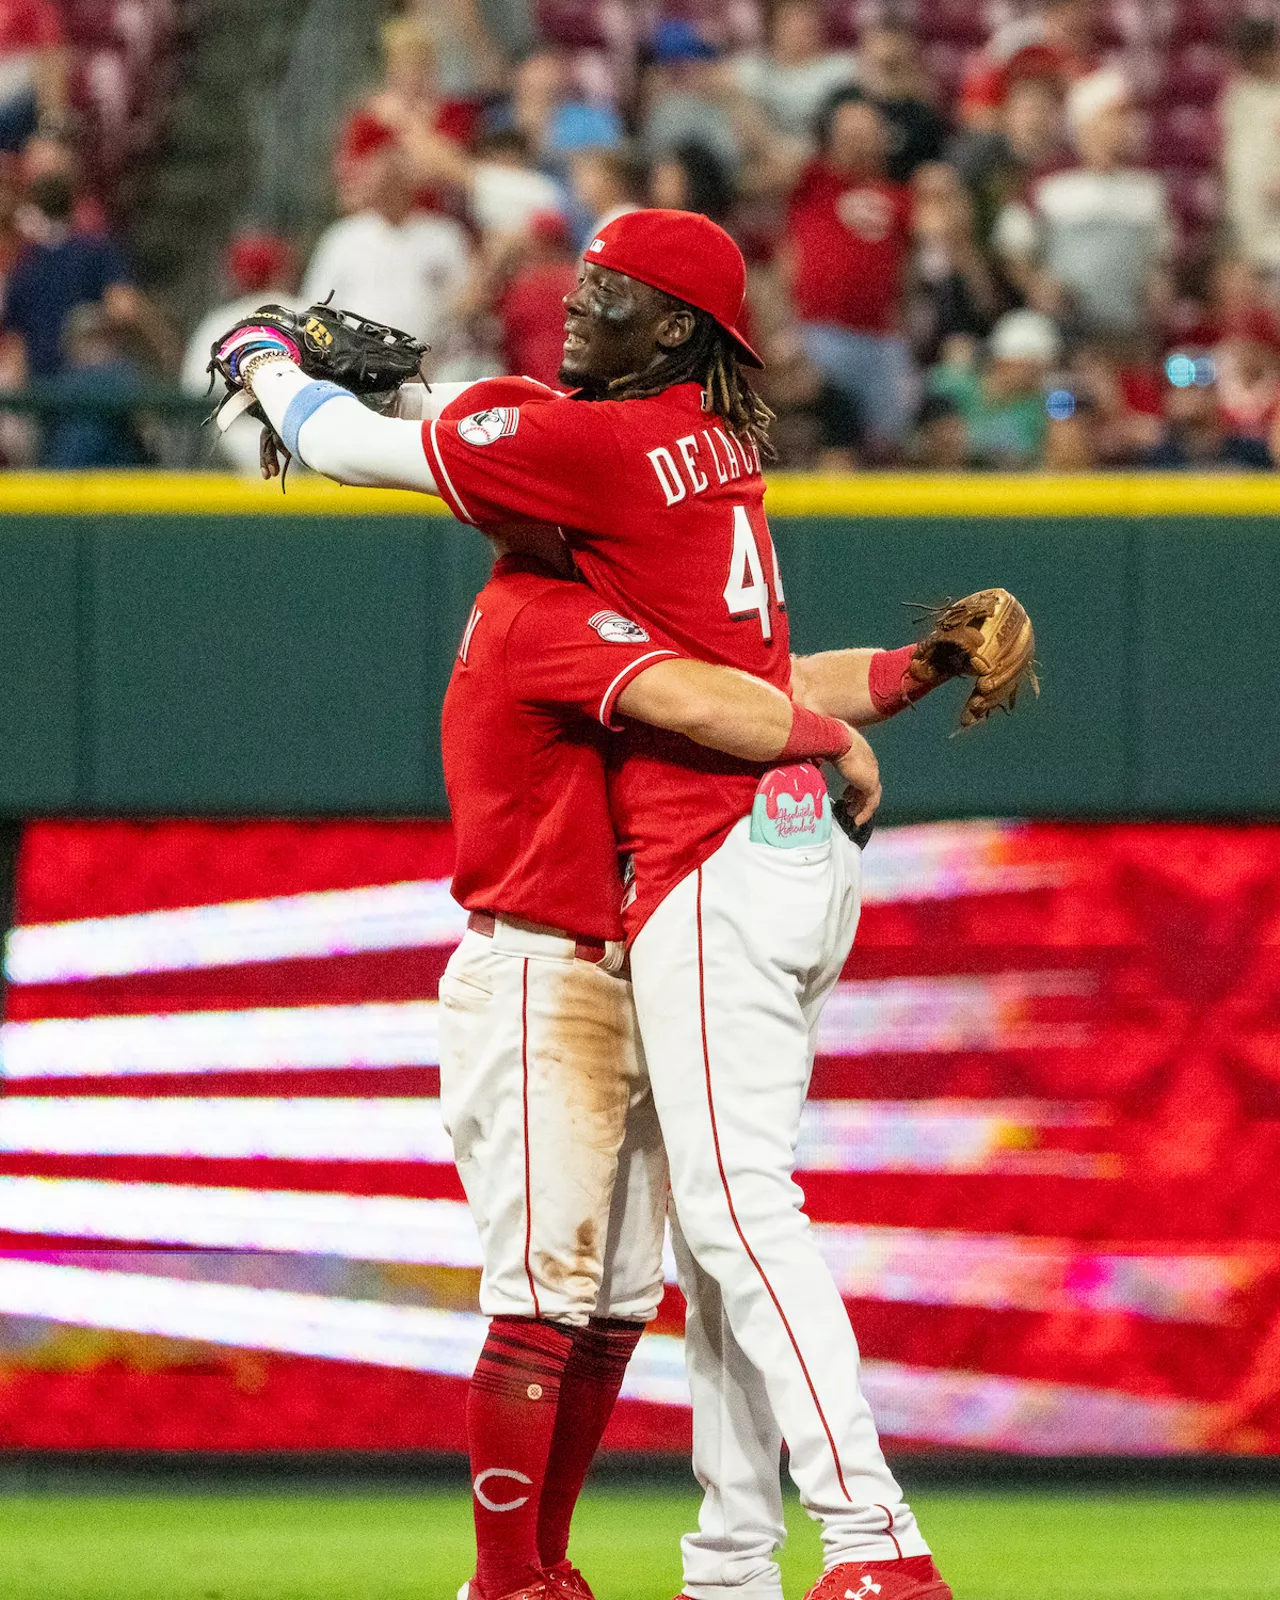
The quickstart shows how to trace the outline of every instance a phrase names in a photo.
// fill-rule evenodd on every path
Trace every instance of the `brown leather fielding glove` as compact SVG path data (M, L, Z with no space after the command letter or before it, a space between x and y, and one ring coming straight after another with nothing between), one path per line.
M917 647L909 668L911 676L921 683L935 684L957 676L970 676L978 680L959 716L961 729L968 728L988 718L997 707L1011 713L1024 680L1038 697L1039 683L1033 667L1036 640L1030 618L1021 603L1007 590L996 588L977 592L935 611L931 630Z

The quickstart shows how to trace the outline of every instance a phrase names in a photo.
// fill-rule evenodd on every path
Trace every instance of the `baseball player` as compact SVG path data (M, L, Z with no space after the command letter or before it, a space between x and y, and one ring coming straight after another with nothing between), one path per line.
M615 830L633 865L624 910L639 1028L669 1168L677 1246L689 1310L689 1365L695 1404L695 1467L707 1490L698 1533L685 1540L686 1593L703 1600L727 1590L774 1599L781 1591L773 1553L782 1535L776 1445L785 1436L802 1501L822 1526L825 1569L811 1600L836 1600L848 1590L889 1600L938 1600L950 1594L885 1462L857 1378L857 1348L838 1292L811 1239L791 1171L818 1015L851 946L858 913L858 851L837 828L816 767L798 763L762 770L656 729L627 728L609 785ZM585 578L621 614L692 654L744 670L785 692L792 680L783 589L764 514L760 454L770 417L746 383L743 367L760 364L738 328L745 268L731 239L702 216L642 211L612 221L587 248L582 282L568 297L563 377L577 392L425 423L374 415L334 384L311 380L267 329L235 329L219 352L226 375L247 385L290 450L339 480L438 492L463 520L485 525L534 521L560 525ZM906 650L817 658L804 692L888 715L950 671L949 657ZM1030 652L995 697L1010 700Z
M677 732L703 745L764 763L801 754L830 755L859 794L862 817L879 797L875 760L865 742L842 724L798 708L764 682L686 658L665 640L611 610L586 586L556 576L548 560L506 553L474 605L457 654L441 720L445 770L457 842L454 893L472 914L441 982L441 1105L482 1243L481 1309L493 1319L469 1392L467 1413L478 1555L469 1600L586 1590L566 1558L570 1519L636 1341L660 1302L667 1173L623 967L622 891L605 785L605 734L620 716ZM559 538L547 554L568 566Z

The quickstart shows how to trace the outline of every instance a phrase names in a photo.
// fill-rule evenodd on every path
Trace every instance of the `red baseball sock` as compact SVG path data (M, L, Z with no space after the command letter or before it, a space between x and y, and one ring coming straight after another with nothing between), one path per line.
M628 1363L645 1324L621 1319L592 1318L587 1327L577 1329L562 1381L559 1406L537 1524L537 1543L542 1564L547 1569L566 1558L572 1516L588 1471L613 1410Z
M477 1550L476 1583L486 1597L500 1597L531 1584L537 1578L539 1566L537 1533L540 1501L555 1427L562 1379L574 1341L574 1331L539 1319L502 1316L493 1319L468 1392L467 1418Z

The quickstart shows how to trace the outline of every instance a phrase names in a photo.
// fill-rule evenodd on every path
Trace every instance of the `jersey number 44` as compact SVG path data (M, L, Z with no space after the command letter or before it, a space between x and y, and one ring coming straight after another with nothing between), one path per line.
M767 643L772 637L770 595L759 550L745 505L733 506L733 540L728 576L723 595L731 617L738 618L758 614L763 638ZM776 552L770 537L766 534L775 600L779 610L786 607Z

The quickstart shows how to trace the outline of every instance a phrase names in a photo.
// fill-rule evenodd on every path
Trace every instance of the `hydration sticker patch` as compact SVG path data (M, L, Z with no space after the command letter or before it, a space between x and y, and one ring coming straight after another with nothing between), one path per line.
M759 782L751 813L750 840L781 849L808 849L829 840L832 832L831 804L824 781L818 769L809 762L770 770Z

